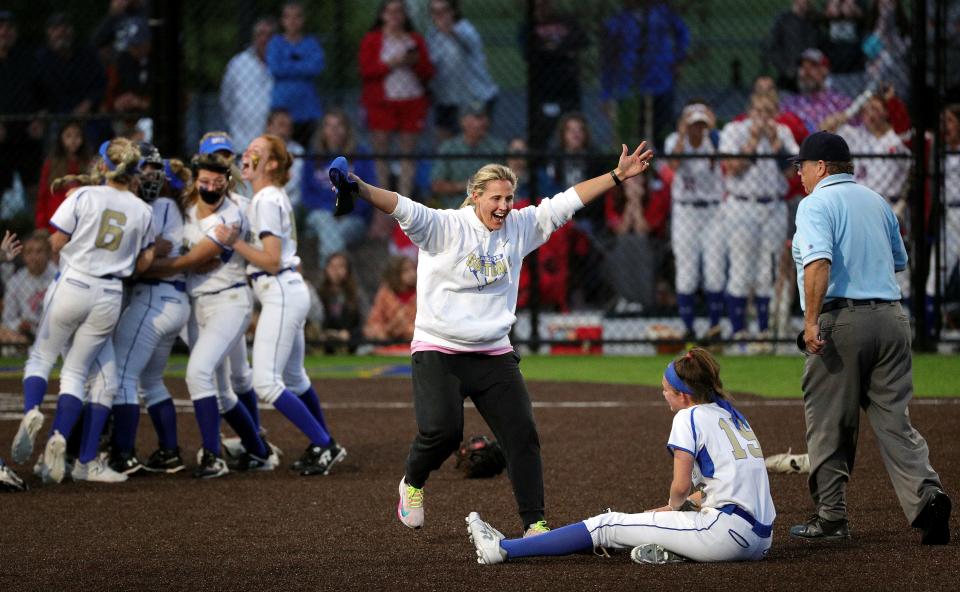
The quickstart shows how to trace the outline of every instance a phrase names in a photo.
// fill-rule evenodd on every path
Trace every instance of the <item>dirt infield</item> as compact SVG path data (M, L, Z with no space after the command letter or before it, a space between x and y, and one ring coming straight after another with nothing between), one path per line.
M529 560L492 567L476 565L462 517L474 509L511 537L521 529L507 479L466 481L448 464L432 476L426 491L427 524L422 531L409 531L395 519L397 487L414 427L408 379L329 380L317 383L334 434L350 454L331 476L303 478L288 470L260 474L235 474L203 483L184 475L141 477L120 485L76 483L45 487L23 466L15 467L34 489L26 494L0 496L0 590L100 589L237 590L546 590L677 590L694 587L748 590L956 589L960 560L955 543L943 548L921 548L902 514L885 473L870 428L863 427L856 471L849 490L852 542L824 546L792 540L786 533L790 525L806 519L811 509L804 475L771 476L778 516L770 558L757 564L638 566L623 553L606 560L590 555ZM543 447L548 519L556 527L612 508L631 512L662 504L667 496L672 466L664 447L672 416L654 389L562 383L532 383L531 387ZM960 501L960 456L953 433L960 421L959 400L917 402L910 410L914 423L930 443L933 464L956 501ZM798 401L765 401L744 395L739 400L767 454L803 449L803 409ZM262 413L272 440L286 451L285 465L298 457L306 443L275 411ZM180 441L193 451L200 441L192 414L179 414ZM148 417L142 416L138 450L148 455L156 443ZM17 422L0 420L0 450L6 458ZM466 410L467 434L488 432L474 409ZM0 392L19 393L18 381L0 381ZM183 381L171 381L171 387L183 397Z

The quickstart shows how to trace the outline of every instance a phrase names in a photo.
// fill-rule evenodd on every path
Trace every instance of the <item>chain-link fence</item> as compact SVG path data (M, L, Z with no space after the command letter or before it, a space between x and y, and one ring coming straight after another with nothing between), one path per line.
M532 203L616 167L620 144L647 139L657 148L656 166L583 209L523 264L514 341L542 351L636 353L668 350L693 340L721 343L730 353L788 351L801 322L791 244L794 211L804 192L788 158L811 131L832 129L848 140L857 180L886 197L898 215L914 268L897 276L920 326L944 343L960 339L957 268L960 236L960 156L960 113L946 106L959 99L960 10L944 1L798 0L687 1L607 0L585 3L568 0L368 0L289 3L247 0L198 3L112 1L94 15L87 7L67 6L61 14L24 1L0 12L0 136L3 195L1 218L22 237L45 225L62 197L46 189L54 177L89 166L91 148L114 133L153 140L166 155L192 155L205 132L227 130L239 152L261 132L282 136L297 159L287 191L297 210L303 271L317 292L308 338L331 352L409 340L415 312L403 258L416 258L416 250L390 218L363 207L336 219L327 168L334 155L348 154L356 175L435 207L459 207L470 175L487 162L507 163L518 175L517 206ZM11 312L43 276L23 274L30 262L14 275L5 270L4 330L30 337ZM22 338L4 332L4 343Z

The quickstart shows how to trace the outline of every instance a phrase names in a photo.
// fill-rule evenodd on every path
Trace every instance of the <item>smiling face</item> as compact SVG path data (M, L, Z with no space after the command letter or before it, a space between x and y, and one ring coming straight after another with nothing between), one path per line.
M494 180L486 183L483 193L473 193L472 198L477 216L488 230L495 231L503 228L507 216L513 207L515 189L512 183L506 180Z
M243 154L242 176L244 180L252 182L261 178L267 174L267 167L272 162L270 159L270 146L268 141L261 136L253 140Z

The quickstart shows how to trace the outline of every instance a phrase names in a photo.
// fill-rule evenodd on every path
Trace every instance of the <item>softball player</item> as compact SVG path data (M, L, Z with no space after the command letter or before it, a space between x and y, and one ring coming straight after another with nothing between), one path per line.
M670 163L676 174L672 185L671 240L676 272L675 281L679 311L688 336L693 336L695 292L702 281L708 308L711 334L719 333L719 323L723 308L723 287L725 276L725 261L723 217L720 205L723 196L722 175L719 162L713 158L688 158ZM719 139L715 127L715 116L707 106L701 103L693 103L683 109L679 130L666 138L665 149L667 153L706 155L716 155Z
M667 446L673 457L674 470L667 505L635 514L610 512L531 538L508 540L473 511L467 518L468 532L475 547L479 563L488 565L529 556L565 555L596 548L631 549L631 558L638 563L665 563L689 559L703 562L760 560L766 557L772 542L772 527L776 515L760 444L746 419L728 400L723 390L717 361L703 348L695 348L668 365L662 380L663 396L675 415ZM692 486L699 489L690 495Z
M281 138L265 134L253 140L243 155L243 178L252 184L254 195L247 211L250 227L249 242L233 238L233 249L248 261L247 271L253 283L254 291L262 306L253 345L253 368L254 388L262 400L273 405L309 438L310 444L295 467L304 475L328 474L334 464L345 459L346 450L337 444L326 428L317 396L303 366L305 350L304 327L310 304L308 289L297 269L301 260L296 253L297 241L294 213L283 187L288 180L292 159Z
M45 479L61 483L66 470L65 452L67 439L82 412L85 419L79 455L71 475L77 480L116 480L116 474L97 456L100 434L109 415L112 401L98 396L84 409L85 385L90 371L104 349L103 359L112 359L112 334L120 315L122 296L122 279L147 270L153 259L153 238L150 207L129 191L136 189L140 152L130 141L121 138L104 143L100 149L100 159L92 176L68 177L54 181L54 187L76 179L89 185L75 190L56 211L50 223L58 229L51 238L52 249L60 254L61 271L51 290L24 372L25 413L13 445L13 456L17 462L24 462L32 453L33 441L44 420L38 408L46 391L48 376L60 353L72 338L72 342L64 358L60 381L60 394L51 432L44 453L42 470ZM102 365L96 364L96 372L109 372Z
M935 298L938 273L944 273L941 285L944 290L954 270L960 266L960 103L948 106L943 113L943 137L948 153L944 156L943 172L944 170L943 201L945 208L945 219L943 243L941 258L942 267L937 269L935 259L935 252L931 250L930 270L926 287L925 309L928 331L935 331Z
M185 200L185 207L182 256L158 261L154 270L159 274L187 271L186 288L191 298L196 329L195 339L191 336L191 351L186 374L186 383L192 399L201 434L202 446L194 476L201 478L216 478L230 471L221 455L219 422L220 412L240 437L247 454L241 460L240 469L273 470L277 461L259 435L250 414L229 386L226 360L229 353L243 337L250 322L252 307L246 288L245 263L236 251L216 239L216 226L225 225L245 232L246 221L238 206L227 198L231 163L215 154L194 157L192 164L195 174L194 184Z
M729 154L777 156L782 158L731 158L725 164L727 202L724 206L725 210L729 262L727 282L727 310L734 336L742 337L746 329L746 302L752 292L757 312L759 330L766 333L769 322L769 305L773 290L775 257L779 254L787 233L787 210L783 197L788 187L781 159L798 152L798 147L788 127L775 121L778 109L776 99L770 95L755 94L751 99L749 118L727 124L721 134L719 152Z

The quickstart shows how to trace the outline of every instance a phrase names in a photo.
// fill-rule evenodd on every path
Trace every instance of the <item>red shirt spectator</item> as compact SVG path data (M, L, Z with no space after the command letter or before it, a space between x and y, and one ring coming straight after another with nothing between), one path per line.
M90 160L89 154L86 148L82 126L79 122L72 121L65 124L58 135L58 142L42 165L35 216L35 228L48 230L52 233L58 230L48 224L57 209L64 200L70 188L67 187L55 192L51 191L50 185L56 179L65 175L75 175L81 173L88 167Z

